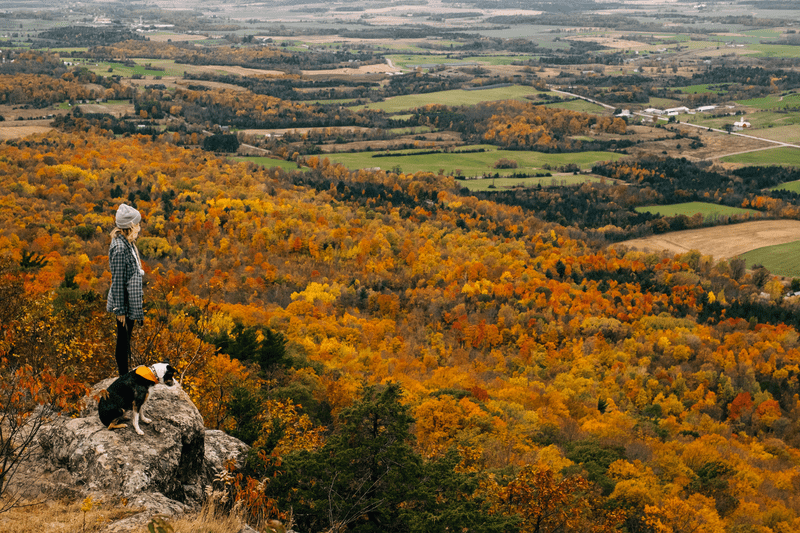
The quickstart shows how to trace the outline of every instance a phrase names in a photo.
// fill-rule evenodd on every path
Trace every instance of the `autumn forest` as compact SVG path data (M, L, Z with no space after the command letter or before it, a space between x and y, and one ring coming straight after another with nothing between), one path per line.
M590 167L598 182L474 193L456 176L396 169L352 169L335 162L329 145L389 139L393 127L455 132L463 144L485 144L504 150L565 154L601 149L621 154L636 143L625 119L516 99L467 105L426 104L403 116L284 96L336 88L337 96L361 97L371 90L342 82L321 87L302 79L298 69L331 67L345 61L344 52L296 53L273 48L194 47L130 40L91 48L91 57L122 62L128 57L285 70L278 78L253 78L238 88L136 87L81 67L68 68L50 52L23 51L0 70L0 103L42 109L67 100L130 100L134 114L122 117L73 109L54 118L53 130L0 143L0 354L4 381L62 396L68 413L92 384L115 374L113 320L105 308L110 279L107 253L117 205L134 205L144 217L138 244L145 271L145 320L134 336L133 364L169 360L209 428L221 429L252 446L246 465L231 472L230 495L256 524L268 519L291 520L297 531L432 531L695 533L786 533L800 529L800 326L797 300L784 295L798 284L736 259L716 259L695 250L674 256L611 246L627 238L741 220L638 213L637 206L695 200L753 209L766 218L800 219L797 194L766 188L800 178L796 169L749 167L730 171L678 158L658 156L599 162ZM452 82L418 71L407 76L408 93L445 90ZM317 128L258 140L229 132L228 128L266 128ZM272 156L275 166L232 157L241 143L252 142ZM545 88L529 71L514 78L473 80ZM447 153L458 148L423 138L416 147ZM691 143L684 133L658 128L665 138ZM2 402L20 401L4 384ZM375 90L404 93L394 81ZM359 54L364 65L380 62L367 52Z
M16 295L20 304L3 310L5 356L92 382L113 373L112 332L102 297L109 283L106 252L115 204L132 195L146 222L140 248L146 264L148 314L136 345L142 361L167 357L185 374L185 383L210 426L244 434L255 424L252 442L267 444L276 419L293 427L269 445L272 456L319 448L327 431L368 385L394 383L402 388L402 402L412 417L413 450L423 461L437 461L454 449L460 456L458 471L485 475L485 498L496 497L512 483L539 483L520 477L528 464L587 480L600 508L620 510L617 523L642 531L694 517L706 531L722 531L727 524L792 524L798 477L793 473L798 433L798 334L793 327L724 315L731 296L711 288L722 281L744 302L758 289L752 276L734 265L691 254L672 258L597 249L521 209L458 195L456 183L435 176L353 172L321 162L313 172L337 185L318 191L294 184L292 173L230 161L138 137L116 139L92 132L31 138L2 146L4 302ZM386 191L382 201L352 199L366 185ZM270 408L247 411L246 404L257 400ZM562 505L578 505L578 487Z

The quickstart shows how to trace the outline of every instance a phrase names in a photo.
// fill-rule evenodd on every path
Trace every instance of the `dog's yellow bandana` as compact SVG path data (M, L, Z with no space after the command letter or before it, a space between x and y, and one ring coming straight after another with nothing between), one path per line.
M154 373L149 367L145 366L140 366L135 369L135 373L143 378L158 384L158 379Z

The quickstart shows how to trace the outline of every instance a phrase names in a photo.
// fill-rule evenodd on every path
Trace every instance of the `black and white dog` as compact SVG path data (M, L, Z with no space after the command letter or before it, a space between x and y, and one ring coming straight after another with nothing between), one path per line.
M108 388L101 392L101 396L98 405L98 412L101 422L110 429L123 428L127 425L120 422L126 410L133 410L132 422L136 432L140 435L144 434L139 425L139 418L144 423L150 424L151 420L145 417L142 411L143 406L148 397L150 388L159 382L171 387L174 383L175 369L167 363L157 363L150 366L139 366L114 381Z

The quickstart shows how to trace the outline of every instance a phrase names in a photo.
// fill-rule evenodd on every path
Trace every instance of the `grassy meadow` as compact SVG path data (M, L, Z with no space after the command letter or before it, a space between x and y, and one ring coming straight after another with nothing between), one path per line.
M800 144L800 127L796 124L787 124L783 125L770 125L765 128L754 131L748 133L760 138L789 143ZM795 117L800 125L800 113Z
M728 84L699 84L695 85L678 87L673 88L677 91L679 89L682 93L689 94L696 94L715 93L722 96L728 93Z
M386 99L385 101L359 106L353 109L361 109L365 108L381 110L390 113L400 112L431 104L436 104L453 106L464 105L475 105L482 102L516 99L517 100L525 100L531 96L538 98L545 93L528 86L512 85L513 86L474 90L465 90L457 89L430 93L399 96Z
M459 180L458 183L471 191L485 191L511 189L518 187L522 187L527 188L531 187L568 186L574 186L589 182L603 182L605 178L592 175L557 174L552 176L520 178L503 177L497 178L486 178L463 180Z
M405 69L409 69L424 65L428 66L443 65L458 65L462 64L467 65L478 62L473 59L467 59L448 57L447 54L393 54L385 56L389 59L398 67Z
M456 152L412 155L394 155L386 157L372 157L380 152L337 153L324 155L333 162L340 163L351 169L373 168L378 167L384 170L399 168L403 173L410 173L426 171L442 173L446 175L460 175L466 177L478 177L496 173L505 176L520 172L533 173L544 173L546 164L554 169L561 166L573 163L586 170L597 162L621 159L625 154L605 152L587 152L552 154L528 151L516 151L500 150L490 145L461 146ZM515 169L495 169L493 164L502 158L516 161L519 166ZM482 148L487 151L481 152L459 153L464 150L474 150ZM400 153L415 154L414 149L390 153Z
M582 99L577 99L561 102L556 102L545 104L545 107L564 109L572 111L589 113L594 114L603 114L608 112L608 110L602 106L587 101Z
M762 150L735 155L721 158L721 162L761 166L772 165L800 167L800 148L782 147L778 147L770 149ZM788 186L796 182L792 182L789 184L782 184L772 189L786 189L800 192L800 185L794 187Z
M796 241L789 243L780 245L770 246L753 250L742 255L741 258L745 260L747 267L751 268L755 265L762 265L768 269L772 274L790 277L800 277L800 263L796 260L800 253L800 241Z
M738 101L739 104L757 108L763 110L769 110L793 108L795 109L800 108L800 94L796 93L790 93L783 95L772 95L764 97Z
M754 44L748 45L748 49L756 51L755 57L770 57L793 58L800 58L800 47L792 45L772 44Z
M199 71L199 67L191 65L177 63L173 60L151 59L134 59L135 65L129 66L116 62L87 62L83 65L90 71L103 76L117 75L125 78L129 78L136 75L141 76L174 76L181 77L187 72ZM219 68L216 73L222 74L226 73L226 70ZM209 67L201 67L207 71ZM151 68L147 68L148 64Z
M701 214L705 220L713 219L719 216L757 215L761 212L755 210L725 206L702 202L687 202L687 203L651 206L645 206L634 208L638 212L645 212L655 214L659 214L666 217L673 217L679 215L683 215L691 217L697 214Z
M774 187L771 189L778 190L786 190L794 192L800 194L800 181L793 181L791 182L784 183Z

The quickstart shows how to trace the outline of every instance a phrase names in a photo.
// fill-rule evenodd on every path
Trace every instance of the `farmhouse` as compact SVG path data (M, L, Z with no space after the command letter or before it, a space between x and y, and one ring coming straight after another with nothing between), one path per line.
M709 105L707 106L702 106L695 109L696 112L701 112L699 113L708 112L715 110L718 107L715 105Z
M739 119L741 120L734 122L733 127L734 127L734 131L740 131L751 126L751 124L747 121L743 119Z

